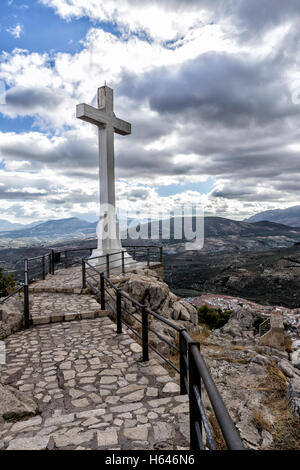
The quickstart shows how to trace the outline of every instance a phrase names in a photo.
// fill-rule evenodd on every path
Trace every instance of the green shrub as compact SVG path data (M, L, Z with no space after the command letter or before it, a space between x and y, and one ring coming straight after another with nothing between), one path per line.
M232 312L233 311L227 310L223 311L220 309L216 310L209 306L205 304L198 309L198 320L200 324L206 325L212 329L220 328L226 324Z
M8 274L7 276L4 276L4 273L3 268L0 267L0 297L4 297L10 294L14 289L16 284L12 274Z

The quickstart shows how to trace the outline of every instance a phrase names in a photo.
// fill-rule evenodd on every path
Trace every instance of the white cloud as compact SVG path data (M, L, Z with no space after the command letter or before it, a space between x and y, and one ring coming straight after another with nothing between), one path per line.
M24 216L43 219L98 212L98 164L96 127L75 120L75 105L81 102L95 103L96 88L106 82L115 89L115 109L117 116L132 122L132 137L116 137L116 158L117 190L120 205L130 203L130 207L150 210L175 204L197 202L205 205L207 212L239 218L257 211L296 203L300 191L296 187L300 172L297 155L299 145L297 108L291 105L285 82L299 74L299 64L290 67L299 33L293 27L293 17L264 32L266 39L253 47L253 41L240 40L240 32L229 13L221 17L217 6L223 3L219 0L184 2L180 0L144 1L130 0L101 2L94 0L41 0L66 20L86 15L95 20L115 22L122 37L105 32L95 22L82 42L82 50L76 54L60 53L40 54L19 49L1 54L0 77L8 86L6 106L1 106L1 112L5 117L32 116L36 127L25 133L0 133L0 160L4 160L7 169L0 176L8 175L11 181L4 189L11 198L14 192L17 199L4 201L1 210L12 210L21 217L17 201L24 194L26 209ZM210 175L217 183L210 195L188 190L169 197L160 197L156 186L205 181ZM152 37L153 41L144 39L142 32ZM218 10L208 9L212 2ZM36 193L36 206L31 198Z
M21 161L17 161L13 160L13 161L6 162L5 168L8 170L12 171L15 170L26 170L26 168L31 166L31 164L30 162L25 160Z
M20 24L18 24L14 26L6 29L6 31L10 34L16 39L20 39L21 35L23 34L24 30L23 26Z
M151 1L141 1L123 0L119 3L114 0L106 0L104 3L97 0L40 0L43 4L54 8L57 13L64 19L78 18L83 16L87 16L96 21L116 23L124 35L135 33L139 34L146 33L151 37L162 41L180 38L192 29L201 25L208 21L207 12L199 7L196 2L185 2L184 6L177 5L177 9L169 6L165 2Z

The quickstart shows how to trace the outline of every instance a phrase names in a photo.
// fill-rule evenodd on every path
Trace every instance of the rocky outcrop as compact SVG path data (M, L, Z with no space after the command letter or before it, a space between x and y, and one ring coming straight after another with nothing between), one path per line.
M288 395L290 408L294 416L299 417L300 417L300 377L295 377L290 380L290 381L288 389Z
M16 389L10 386L0 384L0 423L6 420L17 420L25 417L34 416L37 412L37 406L35 402L27 395Z
M198 325L198 319L197 310L194 306L175 295L171 292L167 284L163 282L158 274L153 269L137 269L125 274L111 277L111 281L120 289L128 294L139 303L148 307L156 313L170 320L178 326L185 328L190 332L197 332L201 329ZM151 317L151 328L170 341L170 339L175 339L176 335L175 330L155 318ZM125 318L133 321L129 314L140 315L140 309L136 308L129 300L123 299L124 311L127 311L129 316ZM167 346L155 334L151 333L151 341L156 347L160 347L162 351L166 351Z
M254 342L255 333L257 333L255 326L255 324L260 317L260 316L250 310L242 307L238 307L237 309L233 310L230 317L228 321L220 330L221 334L229 335L231 337L235 344L246 344L250 341Z
M297 367L295 368L300 369L300 346L299 349L296 350L291 353L291 361L294 367Z
M258 346L252 331L247 329L250 325L245 322L245 330L239 326L235 317L223 328L212 332L202 345L201 350L213 378L229 412L239 431L246 449L276 449L278 444L277 438L280 432L284 433L286 442L283 444L289 445L289 434L293 432L292 420L285 422L285 416L289 416L289 409L295 419L294 426L297 426L297 420L300 414L300 371L294 367L289 359L288 353L268 347ZM204 398L207 409L212 409L206 400L204 393Z
M228 310L232 310L232 319L236 318L242 325L244 329L252 326L258 318L268 319L273 312L278 312L283 314L284 326L292 332L297 333L297 329L300 328L300 309L289 309L278 305L274 306L270 305L262 305L252 301L247 300L243 298L220 294L205 294L198 297L193 297L189 298L190 302L197 307L200 307L205 304L215 309ZM252 313L252 318L248 315Z
M23 306L22 301L15 297L11 297L13 298L8 299L4 304L0 305L0 340L2 340L11 334L17 331L21 328L23 319Z

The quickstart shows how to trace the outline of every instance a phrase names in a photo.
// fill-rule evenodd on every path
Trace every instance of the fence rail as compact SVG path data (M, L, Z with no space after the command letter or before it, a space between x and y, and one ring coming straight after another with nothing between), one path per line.
M139 302L113 284L110 278L111 272L118 268L123 274L133 262L145 261L149 267L152 262L162 261L162 247L154 246L134 247L127 247L127 255L124 251L103 256L79 260L82 266L82 288L89 286L99 300L102 310L107 310L116 318L117 328L117 333L122 333L124 324L140 341L142 345L142 360L146 363L149 359L149 351L151 350L180 375L180 393L189 395L190 437L190 448L194 451L206 449L215 450L214 434L202 401L202 391L205 391L228 449L239 450L243 449L242 441L209 372L200 352L200 343L193 341L185 329L178 326ZM70 267L75 264L79 264L77 260L70 260L69 253L87 251L91 254L91 250L85 248L50 252L24 261L24 283L8 296L0 301L0 305L22 290L24 291L24 323L26 328L30 327L29 294L30 274L33 262L40 263L42 279L45 279L47 273L54 275L56 266ZM149 338L150 334L154 335L168 347L170 351L179 356L179 367L154 346ZM174 344L163 336L151 326L153 319L174 330L174 335L177 339ZM136 321L139 326L138 331L130 320ZM97 258L98 262L94 265Z
M68 268L72 266L81 265L82 261L82 252L91 254L94 248L75 248L64 250L51 249L50 251L38 256L24 259L24 283L16 289L10 294L4 298L0 299L0 305L4 304L7 300L14 296L22 290L24 293L24 324L25 328L29 328L30 324L29 295L29 286L31 283L41 279L45 280L47 274L54 275L57 269ZM101 257L100 258L105 258L105 262L100 265L109 277L111 271L116 269L114 265L122 259L122 270L124 273L130 264L135 263L135 259L140 261L145 260L148 266L154 261L162 261L163 252L162 247L156 246L125 246L128 252L122 251ZM98 257L93 259L99 259Z
M127 328L140 340L142 347L142 360L146 363L149 359L149 351L152 350L156 354L176 372L180 374L180 394L189 394L190 437L190 450L216 449L213 430L206 413L202 400L202 388L206 393L227 447L232 450L243 450L241 439L209 372L200 352L200 343L193 340L184 328L179 327L175 324L134 299L127 293L117 287L101 269L106 264L100 263L96 266L92 265L90 260L82 259L82 273L83 288L90 287L100 300L102 310L106 310L115 317L117 328L117 333L121 334L123 330L123 324ZM180 361L179 368L167 357L153 345L149 339L150 332L159 338L170 350L179 355ZM173 329L178 339L177 344L174 344L151 327L152 318ZM135 328L129 319L134 319L139 326Z
M13 297L22 290L23 290L23 302L24 322L24 326L25 328L29 328L30 324L30 319L29 298L29 290L28 269L28 260L24 260L24 283L3 299L0 299L0 305L2 305L8 300Z
M51 252L49 252L42 255L30 258L27 258L24 262L28 261L28 283L33 282L39 278L40 274L40 270L41 272L41 277L43 280L45 279L47 274L51 273L52 261L51 256Z
M1 299L0 300L0 305L4 304L6 301L15 295L19 292L24 288L24 284L20 286L11 293L5 297Z
M29 283L36 281L40 279L45 279L47 274L55 274L56 269L68 268L74 266L79 266L84 255L89 255L90 259L97 259L102 271L106 272L108 278L110 274L116 270L115 265L119 266L119 262L122 261L122 267L123 273L132 264L136 262L142 261L146 262L149 267L152 262L162 262L163 258L163 250L161 246L149 245L147 246L124 246L125 250L106 255L91 258L92 252L95 248L76 248L59 250L57 249L52 249L48 252L39 256L27 258L28 263Z

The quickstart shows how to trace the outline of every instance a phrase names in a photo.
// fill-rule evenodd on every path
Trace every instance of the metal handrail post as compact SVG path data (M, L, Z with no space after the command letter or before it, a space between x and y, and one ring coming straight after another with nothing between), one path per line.
M125 253L126 252L122 251L122 272L124 275L125 271Z
M26 329L28 329L30 325L30 320L29 301L29 297L28 268L28 261L27 258L24 262L24 325Z
M100 275L100 292L101 306L101 310L105 310L105 288L104 279L104 275L102 272Z
M82 259L82 288L85 289L86 287L86 268L85 261L86 260Z
M143 362L148 362L149 360L149 341L148 334L149 336L148 319L148 313L146 309L146 306L142 306L142 342L143 358Z
M187 363L187 357L188 359L187 350L187 343L183 335L183 331L186 331L186 329L182 329L179 333L180 355L180 394L183 395L187 394L188 392L186 384L188 376Z
M109 279L110 276L110 265L109 254L107 254L106 257L106 274Z
M187 347L188 345L188 355L189 389L189 408L190 430L190 450L199 450L199 444L195 430L195 419L198 414L197 402L194 391L194 385L198 385L200 395L201 397L201 382L199 370L197 369L191 349L194 345L198 348L200 353L200 342L189 341ZM200 424L200 431L201 435L202 427L202 423L198 423Z
M122 295L120 291L121 290L117 290L116 295L116 303L117 321L117 334L122 334L122 304L121 306L122 299Z
M211 376L203 358L200 353L195 354L195 351L192 349L195 364L201 376L201 380L203 383L213 409L221 430L228 449L233 450L243 450L244 448L241 438L232 419L229 414L214 381Z
M51 253L52 266L52 270L51 274L54 275L55 267L55 262L54 251L52 248Z

